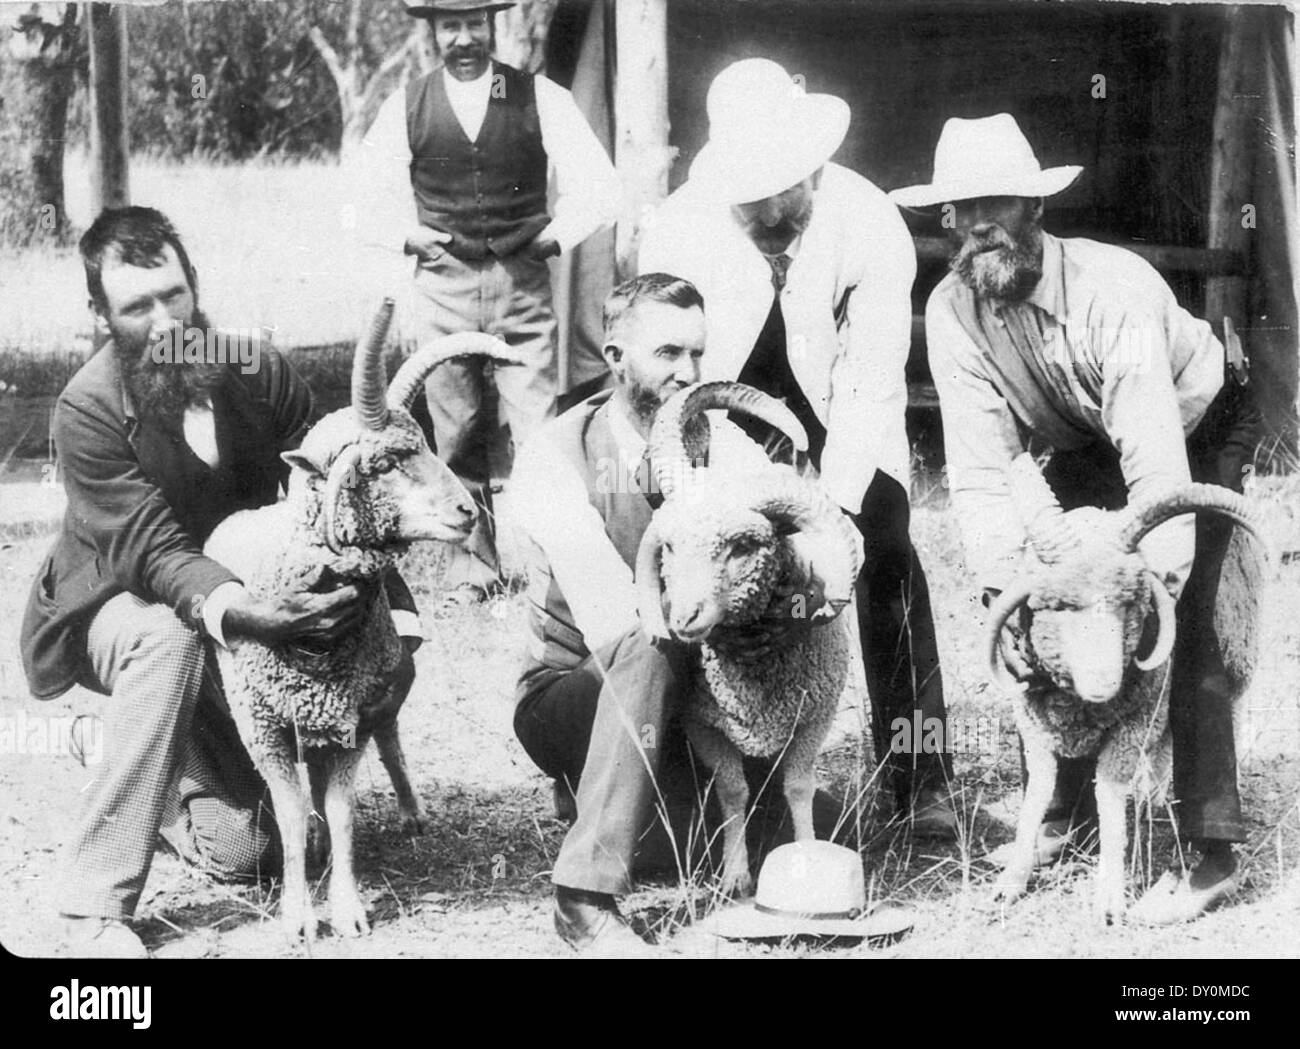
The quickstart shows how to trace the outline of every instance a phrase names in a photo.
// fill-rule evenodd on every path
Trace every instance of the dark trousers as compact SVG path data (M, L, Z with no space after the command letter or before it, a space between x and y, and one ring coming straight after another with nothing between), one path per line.
M694 763L677 715L682 690L688 686L695 663L689 647L673 642L650 644L639 627L593 654L573 670L548 672L536 678L515 709L514 729L527 754L542 771L574 788L578 816L563 843L552 874L555 885L617 895L630 891L633 871L689 872L712 851L720 861L721 815L711 796L702 807L710 772ZM755 813L746 826L753 851L793 838L778 782L767 762L745 762ZM838 813L826 805L815 805L814 818L819 838L831 838Z
M1173 774L1177 819L1181 835L1190 840L1247 841L1238 790L1230 685L1213 619L1222 566L1234 525L1220 516L1197 515L1195 561L1177 605L1177 637L1173 654L1169 712L1173 749ZM1248 390L1228 380L1187 444L1192 479L1241 491L1246 468L1254 455L1261 419ZM1066 510L1087 504L1115 510L1126 503L1126 490L1116 450L1101 443L1079 450L1055 453L1043 472ZM1055 794L1046 819L1078 818L1096 813L1092 789L1095 759L1060 760Z
M855 592L866 683L871 705L873 741L876 761L885 765L884 783L894 790L898 804L906 809L917 790L942 787L953 776L949 753L921 753L922 733L906 733L912 748L895 744L894 721L902 717L910 725L919 710L922 724L931 717L944 723L945 711L941 672L927 580L909 536L910 510L907 492L898 481L878 469L865 495L859 513L852 518L864 541L865 562ZM947 739L946 725L941 738Z

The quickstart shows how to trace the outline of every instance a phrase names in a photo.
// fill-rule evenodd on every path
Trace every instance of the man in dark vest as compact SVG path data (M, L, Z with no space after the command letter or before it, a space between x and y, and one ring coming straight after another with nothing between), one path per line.
M645 459L647 437L661 403L698 379L705 342L703 300L690 282L659 273L642 275L617 287L605 305L604 355L614 387L585 400L543 428L521 452L512 482L513 515L531 541L529 646L518 689L514 730L530 756L561 787L576 784L576 817L554 865L556 931L575 948L592 953L627 954L647 950L620 915L614 898L630 890L634 865L648 864L654 838L667 845L657 802L661 798L678 847L685 841L697 794L683 735L673 719L678 697L687 683L688 647L675 641L650 643L639 624L633 572L638 547L652 514L653 493ZM741 430L723 420L711 428L709 465L722 469L763 468L767 457ZM835 818L823 794L819 834L828 837ZM775 622L767 643L779 644L784 631L798 624Z
M359 219L367 240L394 256L401 251L417 260L411 318L420 345L453 332L482 331L498 336L524 357L526 363L493 374L502 416L517 447L555 410L557 383L555 352L556 332L547 259L573 247L616 218L620 184L606 154L568 92L543 77L524 73L493 59L494 13L515 5L477 0L405 0L409 15L430 20L443 68L412 82L384 103L361 148L358 166ZM496 425L484 395L486 381L481 362L442 366L429 380L426 390L434 448L471 490L480 508L479 521L465 548L452 552L442 615L481 599L500 582L490 490L490 455ZM555 167L557 192L553 216L547 202L548 166Z
M945 209L954 250L950 273L932 292L926 311L926 334L933 377L940 397L952 498L971 568L987 603L1017 576L1026 541L1024 524L1046 508L1013 503L1005 470L1031 439L1053 451L1044 473L1064 509L1093 504L1109 508L1194 480L1239 491L1255 447L1260 416L1212 328L1180 307L1168 285L1147 262L1127 250L1081 238L1056 238L1041 229L1045 198L1067 189L1083 169L1070 165L1043 169L1012 116L1000 114L976 120L949 119L937 144L932 183L895 190L890 196L904 207ZM1230 895L1237 883L1232 844L1247 840L1237 783L1232 714L1222 651L1213 625L1217 574L1232 530L1222 522L1183 516L1154 529L1139 548L1147 563L1178 602L1177 640L1173 656L1169 708L1179 831L1196 846L1129 911L1130 919L1162 924L1194 918ZM1093 761L1061 761L1053 804L1038 837L1038 863L1056 858L1089 819Z
M145 947L125 922L134 914L160 835L184 860L218 877L239 878L274 872L278 860L272 822L259 809L265 787L244 750L221 692L211 644L236 633L266 641L297 639L325 645L355 628L360 609L356 587L254 601L231 572L202 553L202 545L218 523L232 512L273 503L289 471L279 454L299 445L312 411L311 392L275 349L259 345L254 367L209 360L188 363L160 351L209 330L199 306L195 271L171 222L153 208L131 207L104 211L80 241L92 311L105 344L74 376L55 404L51 432L69 503L60 535L35 579L20 634L22 658L33 697L52 699L78 684L112 696L105 707L105 753L84 796L83 814L67 853L56 905L67 918L70 953L83 956L144 957ZM400 633L419 635L409 592L394 577L389 588ZM408 655L389 703L402 701L414 675Z
M909 475L910 449L905 425L915 252L902 218L881 190L860 175L829 160L843 142L851 117L848 105L832 95L807 93L780 65L765 59L744 59L719 72L708 91L709 140L694 161L688 180L648 222L639 268L673 273L696 283L708 304L708 353L702 366L705 380L740 380L786 401L809 432L811 459L825 486L862 534L867 557L855 592L876 759L886 770L880 781L894 790L897 811L914 832L951 839L958 825L948 791L952 768L947 745L936 754L933 735L904 731L911 723L946 726L942 679L926 575L910 539Z

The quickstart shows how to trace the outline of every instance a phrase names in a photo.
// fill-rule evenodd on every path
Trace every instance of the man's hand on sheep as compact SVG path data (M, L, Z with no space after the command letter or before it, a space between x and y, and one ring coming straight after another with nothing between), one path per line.
M245 593L231 603L225 614L224 626L227 633L245 636L270 644L288 641L318 645L332 645L358 628L363 610L360 590L351 584L325 593L298 592L271 599L255 599Z

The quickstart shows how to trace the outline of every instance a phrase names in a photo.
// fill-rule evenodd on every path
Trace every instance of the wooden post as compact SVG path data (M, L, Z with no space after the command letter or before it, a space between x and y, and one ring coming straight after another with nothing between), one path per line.
M128 131L126 113L127 29L125 5L120 4L93 3L89 7L89 34L91 125L91 162L95 213L107 207L120 207L130 203Z
M1213 119L1207 247L1236 253L1249 260L1251 231L1243 222L1243 206L1257 204L1250 198L1255 167L1250 123L1255 105L1257 56L1249 52L1250 20L1240 7L1225 8L1225 27L1218 72L1217 97ZM1205 314L1212 323L1230 315L1239 326L1246 322L1247 288L1245 273L1231 276L1216 276L1207 280Z
M667 0L620 0L615 6L617 73L615 96L615 163L624 188L624 212L618 221L616 245L618 275L621 280L634 272L640 229L645 215L666 197L672 153L668 143L669 133L667 75Z

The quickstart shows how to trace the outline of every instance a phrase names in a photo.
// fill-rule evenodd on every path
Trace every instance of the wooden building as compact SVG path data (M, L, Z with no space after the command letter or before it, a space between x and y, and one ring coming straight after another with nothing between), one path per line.
M633 263L637 215L647 200L679 186L708 133L703 101L714 74L737 59L769 56L802 77L808 90L834 93L850 103L854 120L836 159L886 189L929 180L935 143L946 118L1012 113L1045 164L1082 163L1085 173L1069 191L1048 200L1045 228L1058 234L1088 236L1132 247L1161 269L1186 308L1213 321L1229 314L1242 334L1272 438L1294 451L1297 385L1294 21L1286 7L1014 0L622 0L568 1L558 6L548 47L549 73L573 89L612 148L632 199L618 242L625 271ZM566 348L571 383L598 373L592 293L612 281L611 239L595 242L569 271L576 323ZM945 248L933 219L907 214L922 265L914 291L918 321L909 372L916 406L931 404L920 315L930 290L944 272Z

